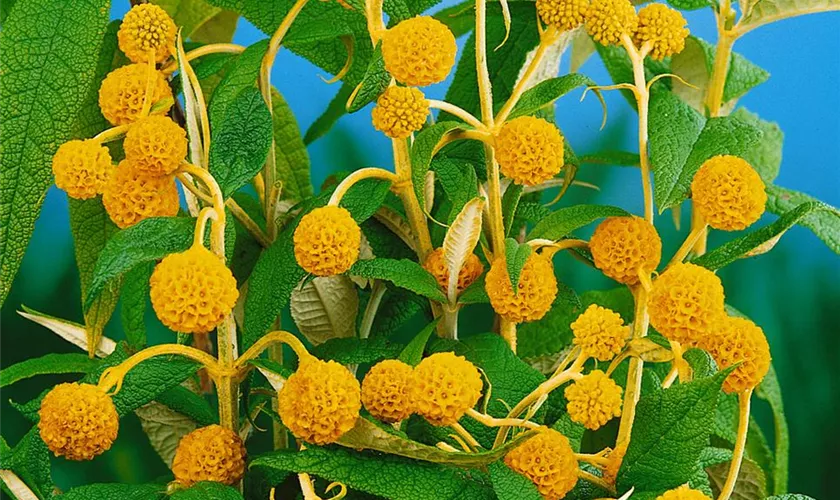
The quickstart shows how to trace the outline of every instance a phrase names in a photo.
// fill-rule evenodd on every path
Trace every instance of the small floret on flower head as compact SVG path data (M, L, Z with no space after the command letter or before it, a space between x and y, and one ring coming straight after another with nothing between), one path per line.
M613 418L621 415L622 395L622 389L609 377L602 370L594 370L566 388L564 394L568 401L567 410L571 420L580 423L590 430L596 430Z
M536 5L537 11L542 21L547 25L554 26L562 31L568 31L576 28L582 25L585 21L586 12L589 7L589 0L537 0Z
M384 422L391 423L400 422L411 415L413 407L410 393L413 377L413 368L400 360L390 359L379 362L368 371L361 385L361 399L364 406L372 416Z
M678 263L667 270L654 281L649 300L650 324L667 338L685 345L694 345L710 332L713 324L724 313L724 290L720 280L712 271L697 265L688 263Z
M434 353L415 366L413 383L411 387L411 397L415 406L414 411L435 426L447 426L456 423L469 409L473 408L480 398L483 387L481 376L477 368L462 356L458 356L451 352Z
M502 174L511 179L517 184L528 185L538 185L552 178L559 173L564 164L564 153L563 138L556 126L540 118L529 116L522 116L508 121L503 125L494 139L496 156Z
M311 444L321 445L333 443L355 426L361 407L360 384L347 368L333 361L326 362L313 357L301 360L298 370L287 379L278 396L278 412L284 424L295 437Z
M100 388L91 384L69 383L56 385L43 399L40 406L38 427L41 438L50 450L57 456L62 456L71 460L89 460L109 449L118 435L119 417L111 398Z
M123 160L112 173L103 191L103 204L112 221L120 228L127 228L143 220L151 217L172 216L178 215L179 201L178 189L172 176L152 176L139 171L127 160Z
M220 257L204 247L199 245L192 247L185 252L168 255L156 266L150 280L150 295L153 308L161 322L174 331L184 333L207 333L217 327L232 310L239 296L235 279Z
M53 157L52 165L56 186L66 192L69 197L76 199L90 199L103 191L113 168L110 155L108 149L95 140L71 140L61 145Z
M423 267L435 277L440 287L444 290L448 290L449 278L449 271L444 256L444 249L440 247L431 252L426 258ZM484 272L484 267L477 255L471 253L465 261L458 275L457 293L460 293L474 282Z
M446 25L429 16L419 16L402 21L386 31L382 37L381 48L386 70L400 83L411 86L425 86L444 81L454 65L457 49L455 37Z
M601 361L608 361L618 354L624 346L630 330L624 323L619 314L607 308L592 304L570 325L574 335L573 343L581 348L583 354Z
M542 496L548 500L558 500L563 498L577 485L578 475L578 464L573 450L567 438L558 431L551 429L541 429L538 433L507 453L504 459L505 464L514 471L526 477L533 482Z
M511 322L519 323L540 320L549 310L557 294L557 282L551 260L546 256L532 251L522 269L515 294L512 287L505 258L499 258L494 261L486 276L485 288L495 312Z
M660 3L651 3L642 8L638 14L638 27L634 35L634 42L640 49L644 43L649 42L653 45L649 55L654 59L661 60L666 57L678 54L684 49L686 37L690 34L686 26L686 21L680 12Z
M159 63L164 61L174 54L174 49L177 27L169 15L161 7L151 4L141 4L135 6L125 15L118 32L118 43L121 51L134 63L149 63L149 53L153 52L155 62Z
M658 500L710 500L712 499L699 490L692 489L686 484L667 491L655 499Z
M149 116L137 122L127 131L124 143L125 157L140 171L157 176L171 174L179 167L187 152L187 140L185 130L167 116Z
M99 88L98 101L101 112L108 122L115 126L128 124L137 120L140 116L143 106L149 72L153 70L146 64L130 64L111 71L105 78ZM164 99L172 99L172 92L163 74L155 70L152 76L153 80L151 101L152 105ZM170 109L171 105L158 109L156 113L165 114Z
M710 226L716 229L731 231L744 229L758 220L764 212L767 199L764 182L748 162L739 157L727 155L719 155L706 160L694 176L691 186L693 204L695 208Z
M639 21L634 7L630 0L592 0L586 15L586 30L593 39L603 45L615 45L620 44L622 35L632 36L636 31Z
M412 133L421 129L429 114L429 104L420 90L410 87L391 86L377 99L377 103L372 112L372 122L375 129L380 131L390 138L403 139L409 137Z
M640 281L640 273L648 275L654 271L660 262L662 245L661 240L655 228L643 218L632 216L624 217L609 217L599 224L590 241L590 247L596 267L602 271L605 275L623 284L634 285Z
M727 393L741 393L754 388L760 383L769 370L771 358L769 346L763 330L748 319L736 317L721 316L711 329L709 334L703 338L699 345L713 357L721 370L740 363L724 380L722 388Z
M326 206L317 208L304 216L298 225L293 236L296 261L304 270L317 276L329 276L344 273L358 260L361 242L361 230L346 209L336 206Z
M242 440L236 432L215 424L194 430L182 438L177 447L172 465L172 470L176 480L183 485L188 487L200 481L210 481L230 485L236 484L244 476L246 451Z

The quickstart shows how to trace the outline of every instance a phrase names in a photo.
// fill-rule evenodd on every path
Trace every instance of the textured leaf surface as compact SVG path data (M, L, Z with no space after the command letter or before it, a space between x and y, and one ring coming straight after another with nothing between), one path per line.
M614 216L627 216L627 212L621 208L601 205L579 205L575 206L560 208L544 218L534 227L528 235L527 239L547 239L556 241L568 236L574 231L599 219Z
M836 210L833 206L831 210L818 211L803 218L799 224L809 229L827 245L835 253L840 254L840 219ZM814 198L806 194L770 184L766 189L768 194L767 210L778 215L784 214L805 202L819 202Z
M180 440L187 434L199 427L193 420L186 416L174 411L161 403L152 402L134 410L143 430L152 446L167 466L170 467Z
M439 302L445 302L446 298L440 288L435 278L418 263L410 260L404 259L397 260L392 259L374 258L376 259L361 260L354 264L348 272L352 276L357 276L369 279L379 279L388 281L399 287L407 289L420 295Z
M169 497L173 500L242 500L243 496L234 488L216 482L202 481L186 489L177 491Z
M84 326L77 323L41 313L23 305L22 307L23 311L18 311L18 314L50 330L69 342L83 350L87 351L88 347L86 330ZM114 341L108 338L103 336L100 340L99 344L96 348L95 355L103 357L109 355L114 349L116 345Z
M593 86L597 84L588 77L581 74L574 73L558 77L549 79L539 83L531 88L525 91L511 112L510 118L526 115L530 115L551 104L557 99L576 88L584 86Z
M0 373L0 387L4 387L18 381L38 375L51 374L82 373L86 373L95 367L100 361L89 358L87 354L73 353L52 353L36 358L31 358L5 368Z
M320 344L334 338L355 337L356 318L359 306L359 300L358 293L354 284L347 276L337 275L338 276L318 277L292 292L290 303L291 314L300 332L314 345Z
M747 12L740 21L738 30L742 33L756 28L762 25L787 18L813 13L829 11L840 10L840 1L836 0L758 0L751 3L752 7Z
M38 428L34 425L20 440L12 450L4 450L0 457L0 468L11 470L23 481L38 498L43 500L51 498L54 487L50 471L50 452L40 437Z
M136 350L146 346L147 340L145 321L145 316L150 288L149 280L154 268L154 262L151 261L133 268L124 275L122 291L120 295L120 317L127 342Z
M164 498L165 486L154 484L143 484L139 485L121 484L93 484L74 488L56 498L63 500L152 500Z
M543 498L532 482L524 476L515 472L502 462L501 461L489 464L488 469L493 488L499 500L542 500Z
M475 198L463 206L463 207L447 231L442 245L445 263L449 272L447 293L450 303L454 303L457 289L458 276L464 264L475 248L480 236L482 225L482 211L484 207L484 200L480 198Z
M424 190L426 174L429 170L435 150L440 140L448 133L455 130L461 129L461 125L457 122L451 121L441 121L421 131L416 137L411 147L410 156L413 183L418 201L421 207L425 205L425 194Z
M461 160L451 159L439 154L431 163L431 170L435 172L435 179L442 187L451 206L448 217L447 223L451 223L467 202L478 196L476 172L471 163Z
M790 443L788 425L785 412L781 389L774 367L771 365L770 370L757 388L756 396L768 402L773 413L775 450L773 455L775 459L772 477L773 483L767 486L773 493L780 494L788 490L788 471Z
M760 498L762 499L767 497L766 479L762 469L754 462L748 459L744 459L741 466L731 497L732 500L750 500ZM727 479L729 467L729 462L726 463L716 464L706 468L710 482L711 488L715 497L719 496L721 490Z
M215 89L208 107L208 112L211 125L222 124L227 113L227 109L245 88L256 88L260 65L268 46L268 40L263 40L246 48L244 52L238 56L235 63L226 73Z
M362 340L356 337L331 339L311 349L312 354L320 359L333 360L345 365L373 363L385 359L393 359L401 352L402 346L391 342L384 336L379 336Z
M421 362L423 353L428 342L438 323L437 319L425 327L417 334L412 339L399 354L399 360L414 367Z
M392 78L385 68L384 61L382 57L380 43L376 48L371 59L361 82L352 99L348 101L346 108L349 113L354 113L377 99L382 92L387 88Z
M300 201L313 195L313 188L310 176L310 159L301 135L297 120L282 95L273 89L272 105L273 109L273 135L275 143L275 164L278 181L282 181L282 189L281 196L285 199Z
M550 309L543 318L537 321L519 324L517 335L517 352L519 356L526 359L544 355L556 354L560 352L571 343L573 336L570 325L582 311L582 303L574 291L561 282L558 282L558 293Z
M515 293L518 294L518 286L520 275L525 264L532 251L531 247L526 243L519 244L514 238L505 238L505 256L509 280Z
M777 123L764 121L755 114L742 107L736 110L731 115L756 127L762 132L759 142L756 147L752 148L743 156L751 164L762 178L765 184L770 184L778 176L781 164L784 135Z

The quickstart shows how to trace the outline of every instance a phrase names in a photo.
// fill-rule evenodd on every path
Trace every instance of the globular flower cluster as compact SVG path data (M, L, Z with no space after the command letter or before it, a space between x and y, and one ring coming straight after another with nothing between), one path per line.
M245 473L245 459L246 451L242 440L236 432L218 425L211 425L193 431L182 438L177 447L172 466L172 470L176 481L188 487L199 481L211 481L231 485L238 483Z
M633 36L635 44L641 48L646 42L651 44L650 58L661 60L669 56L680 53L684 49L686 37L690 34L686 26L686 21L680 12L660 3L651 3L640 9L638 16L638 27Z
M344 273L355 263L359 255L361 240L361 231L348 210L334 205L317 208L304 216L300 221L293 235L295 257L297 262L304 270L317 276L329 276Z
M496 313L508 320L517 323L535 321L543 317L550 308L557 294L557 282L552 264L549 258L543 254L531 253L521 271L516 291L512 287L505 259L500 257L492 265L486 276L485 288L489 297L491 305Z
M103 192L113 167L108 149L95 140L72 140L61 145L53 157L52 167L57 187L63 190L71 197L77 199L90 199Z
M382 132L387 136L394 139L404 139L408 137L414 132L420 130L429 115L429 104L422 92L416 88L395 86L391 86L378 98L372 113L372 120L374 128Z
M762 380L769 370L771 357L768 343L762 329L746 318L723 316L718 319L700 344L714 358L720 370L740 363L723 382L723 390L727 393L740 393L756 387Z
M439 285L442 289L447 290L449 283L449 270L445 261L443 248L437 248L427 256L422 266L435 277ZM465 261L459 272L457 282L457 292L460 293L474 282L484 272L484 267L477 255L471 253Z
M134 7L125 15L118 32L118 43L121 50L133 63L148 63L151 55L157 63L163 62L174 54L174 45L177 32L177 27L171 18L161 7L151 4L141 4Z
M712 228L729 231L742 230L757 221L764 212L767 197L763 180L749 163L739 157L727 155L719 155L706 160L693 178L691 188L694 207Z
M649 300L650 321L653 327L668 339L687 345L695 345L712 330L712 326L724 312L724 290L720 280L714 273L703 267L688 263L678 263L667 270L654 281Z
M613 418L621 415L622 395L622 389L609 377L602 370L594 370L566 388L564 394L568 401L567 410L571 419L576 422L591 430L596 430Z
M158 317L164 325L177 332L186 333L204 333L212 331L232 310L239 296L235 279L221 258L201 245L197 245L181 253L170 254L156 266L150 280L150 293L152 305Z
M425 358L415 367L413 383L411 387L411 397L415 406L414 411L435 426L447 426L455 423L471 408L479 401L483 387L482 378L477 368L463 357L450 352L434 353Z
M660 262L662 245L661 240L655 228L643 218L632 216L626 217L611 217L604 220L596 229L590 241L590 248L596 266L607 276L623 284L634 285L640 281L639 274L648 275L654 271Z
M543 429L534 436L507 453L504 459L505 464L514 471L525 476L534 483L542 496L548 500L557 500L562 498L576 486L578 478L578 465L572 448L567 438L558 431L551 429Z
M373 366L366 375L361 385L361 399L364 406L371 415L380 420L389 423L399 422L410 416L413 411L413 402L410 396L410 392L413 378L413 368L402 361L390 359L380 362Z
M712 500L707 495L700 491L691 488L686 484L670 490L657 497L657 500Z
M335 361L323 361L315 358L301 359L299 369L287 379L278 396L278 412L285 426L298 438L310 444L322 445L335 442L344 434L355 426L361 407L360 384L348 369Z
M426 86L443 81L450 72L455 62L457 48L454 35L446 25L429 16L418 16L401 22L384 33L381 44L382 55L386 70L400 83L411 86Z
M564 164L564 153L563 138L556 126L540 118L529 116L522 116L506 122L498 132L494 140L496 157L501 173L518 184L527 185L538 185L552 178L559 173Z
M624 346L630 331L618 313L592 303L571 325L574 336L573 343L581 348L582 352L585 356L594 358L600 361L608 361L618 354Z
M178 189L172 176L152 176L139 171L129 160L123 160L111 175L103 193L103 204L112 221L120 228L127 228L146 218L162 216L173 216L177 215L179 207Z
M632 36L636 31L639 21L636 11L630 0L592 0L586 15L586 30L593 39L603 45L615 45L620 43L622 35Z
M151 106L165 99L172 99L171 89L162 73L152 69L146 64L130 64L114 70L107 75L100 86L98 99L100 110L107 121L114 125L124 125L132 123L138 119L142 110L150 71L155 73L150 76L153 80L151 90ZM158 109L158 113L167 113L172 104Z
M41 438L50 450L57 456L62 456L71 460L89 460L109 449L118 435L119 418L115 407L110 397L101 389L94 385L75 383L64 383L56 386L43 398L39 412L40 419L38 425Z
M167 116L149 116L139 121L127 132L124 142L124 147L126 159L131 162L136 169L146 174L157 176L172 174L180 165L187 153L187 142L186 131Z
M554 26L562 31L568 31L582 25L585 21L586 13L590 3L589 0L536 0L536 8L541 20L547 25Z

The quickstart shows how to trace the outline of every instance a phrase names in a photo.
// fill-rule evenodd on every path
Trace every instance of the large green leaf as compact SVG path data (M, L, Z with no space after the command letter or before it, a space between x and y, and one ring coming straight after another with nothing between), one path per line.
M416 137L411 147L410 157L412 172L412 179L416 196L421 207L425 206L425 192L424 188L426 175L429 170L436 147L441 139L448 133L462 128L460 123L452 121L441 121L421 131Z
M352 97L347 103L346 108L349 113L354 113L377 99L382 92L388 87L391 81L391 77L385 68L384 60L381 51L381 43L376 48L371 59L361 82Z
M544 498L537 489L534 483L524 476L512 470L506 465L502 461L489 464L488 469L493 488L499 500L541 500Z
M176 25L182 29L182 36L186 39L191 39L197 42L211 43L230 42L236 25L236 16L229 12L211 5L204 0L156 0L152 2L160 6L172 17Z
M36 358L31 358L4 368L0 372L0 388L37 375L52 374L81 373L87 373L98 365L99 361L95 359L91 359L88 355L79 353L52 353Z
M447 200L451 206L449 210L447 222L451 223L467 202L478 195L476 174L472 164L466 161L454 159L439 155L431 163L431 169L435 174L435 180L439 182L446 194Z
M528 235L527 239L547 239L556 241L568 236L574 231L599 219L609 217L630 215L625 210L616 207L601 205L579 205L558 209L538 222Z
M416 366L422 360L422 356L426 346L433 332L435 331L438 321L436 320L425 327L417 334L412 339L400 353L398 359L403 362L412 366Z
M0 184L3 188L0 192L0 304L5 300L21 262L47 189L52 182L51 159L58 147L71 137L73 124L95 79L98 56L107 24L110 4L108 0L84 0L70 3L60 0L32 0L14 3L0 33L0 75L0 123Z
M386 280L398 286L438 302L445 302L446 298L440 288L435 278L418 263L410 260L404 259L397 260L393 259L375 258L374 259L360 260L347 272L352 276L358 276L364 278Z
M205 398L182 385L178 385L160 393L156 396L155 401L182 415L188 417L200 426L205 426L218 423L219 419L215 411L209 404Z
M122 280L123 284L120 296L120 316L126 340L132 348L139 350L146 346L147 340L145 317L150 288L149 280L154 267L154 261L149 261L144 264L138 265L126 273Z
M763 132L757 146L747 151L743 158L753 166L766 184L772 183L779 174L782 158L782 149L785 136L776 122L768 122L759 118L756 114L752 113L745 108L740 107L731 115L754 126Z
M278 181L282 182L282 189L281 196L285 199L300 201L313 195L313 188L310 176L310 159L301 135L297 120L282 95L273 88L272 95L273 136L275 143L275 165Z
M557 99L576 88L584 86L596 86L595 82L585 75L574 73L559 77L547 79L525 91L511 112L510 118L526 115L530 115L551 104Z
M218 126L222 124L227 113L227 109L245 88L256 88L261 63L268 46L268 40L263 40L246 48L244 52L238 56L235 63L226 73L215 89L208 107L208 112L211 126Z
M125 484L91 484L70 489L70 490L56 498L62 500L153 500L165 498L165 486L157 484L141 484L137 485Z
M54 486L51 476L50 465L50 453L46 445L41 439L37 426L33 426L20 440L14 448L9 450L4 448L0 454L0 468L10 470L19 476L19 477L40 500L52 499Z
M788 427L781 390L775 370L771 364L770 370L756 389L756 396L768 402L772 410L774 423L774 441L775 445L774 460L772 492L779 495L787 491L788 481L788 468L790 444Z
M328 105L326 110L310 125L305 134L303 140L306 145L310 144L327 133L338 120L347 113L346 106L346 102L354 90L354 86L344 83L335 96Z
M402 345L393 343L383 336L363 339L355 337L349 338L334 338L316 346L311 350L312 354L320 359L336 361L344 365L373 363L385 359L394 359L401 351Z
M763 25L780 20L797 16L822 12L840 10L840 1L836 0L755 0L747 2L749 6L736 28L737 33L742 34Z
M840 254L840 216L834 206L829 209L821 210L808 215L797 223L808 228L828 246L835 253ZM769 185L766 189L768 195L767 210L778 215L782 215L807 202L822 203L809 195L775 185Z
M201 481L186 489L178 490L169 497L172 500L243 500L242 494L234 488L215 482Z
M550 309L542 319L519 325L517 333L517 354L524 359L559 353L571 343L573 336L570 325L582 311L582 305L580 300L573 290L561 282L558 282L558 293Z

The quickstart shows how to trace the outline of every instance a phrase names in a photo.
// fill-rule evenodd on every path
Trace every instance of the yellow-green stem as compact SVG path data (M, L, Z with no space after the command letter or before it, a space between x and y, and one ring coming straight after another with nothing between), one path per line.
M425 259L433 250L425 213L421 207L416 196L412 180L412 175L407 140L394 139L392 143L394 151L394 160L398 186L397 193L403 204L409 224L418 242L417 254L422 263Z
M648 123L649 91L647 85L644 64L644 59L650 49L649 41L638 51L628 35L622 35L622 41L632 63L634 76L635 95L638 109L638 140L644 204L644 215L646 220L652 224L654 213L653 199L648 152Z
M696 248L695 244L705 237L707 233L707 227L705 223L696 226L692 223L692 230L674 255L666 268L682 262L691 250Z
M288 434L284 426L279 422L273 419L272 432L274 449L283 449L288 448ZM271 360L281 365L282 365L284 361L282 345L273 345L268 348L268 355ZM272 407L276 413L279 407L279 403L277 398L272 398Z
M234 54L238 54L246 50L243 46L231 43L216 43L214 44L208 44L187 52L185 59L187 61L192 61L206 55L223 53ZM178 66L177 61L173 60L162 68L160 71L167 75L172 73L177 70Z
M750 409L750 400L753 391L751 389L743 393L739 394L739 420L738 431L728 474L727 479L717 500L728 500L732 494L738 477L745 450L749 425Z
M333 206L338 206L342 198L350 188L358 182L364 179L380 179L388 181L395 185L398 181L398 177L393 173L383 169L375 167L367 167L355 171L342 180L342 181L336 188L328 201L328 205Z
M629 442L636 411L636 406L640 396L643 364L642 358L632 357L629 361L628 373L626 382L623 407L616 443ZM649 320L647 309L648 292L641 286L637 286L633 289L635 301L635 316L633 326L633 338L641 338L647 335Z

